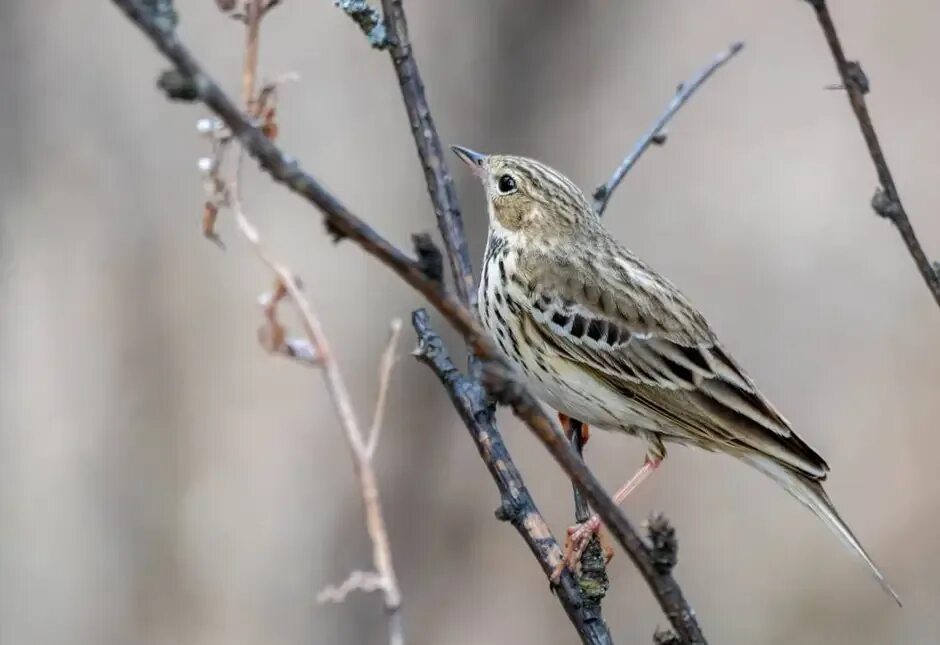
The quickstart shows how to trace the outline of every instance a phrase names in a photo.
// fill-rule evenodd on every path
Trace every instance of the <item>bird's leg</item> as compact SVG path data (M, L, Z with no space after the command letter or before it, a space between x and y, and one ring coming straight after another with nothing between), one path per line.
M561 561L556 567L552 574L552 580L557 581L566 566L574 571L585 548L593 535L599 532L602 524L599 516L595 514L585 522L568 528L565 551ZM647 455L644 465L614 494L613 501L619 505L633 491L656 470L662 461L662 457L655 455ZM613 554L613 550L605 549L605 553L609 561Z
M567 439L571 440L573 431L576 426L580 425L580 430L581 434L580 439L580 447L583 449L590 437L589 425L583 422L571 423L571 419L569 416L562 413L558 413L558 418Z

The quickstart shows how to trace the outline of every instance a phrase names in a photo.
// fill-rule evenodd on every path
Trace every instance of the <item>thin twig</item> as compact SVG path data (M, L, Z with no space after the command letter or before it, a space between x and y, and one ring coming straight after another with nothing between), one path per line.
M539 511L505 445L495 421L495 411L480 383L464 375L454 364L439 336L431 327L427 311L420 309L413 313L412 318L418 341L414 356L433 371L446 390L477 448L500 493L501 502L496 514L498 520L510 522L526 543L546 576L550 575L561 560L562 550ZM607 625L600 616L599 608L587 607L578 579L566 568L554 588L555 594L583 642L590 645L610 645L612 641Z
M662 134L666 125L696 91L711 75L743 49L745 43L735 42L726 50L719 53L710 64L698 72L695 77L680 85L675 95L664 112L657 120L649 131L640 139L606 182L596 188L593 194L595 211L599 216L603 214L615 190L629 171L641 156Z
M299 311L304 329L315 351L319 367L323 370L328 390L352 457L359 484L367 531L372 542L374 574L379 583L373 586L383 592L388 619L389 645L403 645L404 640L401 617L401 595L392 561L390 544L385 525L376 478L369 449L358 424L348 391L321 324L301 290L296 279L288 269L273 259L262 246L257 230L245 215L237 201L232 200L231 206L234 210L237 225L245 237L253 246L258 256L278 277L280 287L284 289ZM392 353L401 328L401 321L393 321L388 353ZM361 584L357 588L371 588Z
M226 123L248 152L271 177L308 201L319 209L331 234L338 239L347 237L384 264L427 299L467 341L473 351L488 362L487 387L505 404L510 405L552 455L567 475L581 487L587 499L614 537L623 547L649 586L677 634L685 643L705 643L704 639L693 612L672 575L656 571L645 543L592 473L581 461L529 391L514 378L512 369L467 308L424 273L420 264L407 256L355 215L263 134L204 71L181 41L173 29L153 19L152 14L137 0L112 0L149 38L163 55L173 63L179 73L190 79L194 95Z
M263 7L263 0L246 0L246 40L242 82L243 86L243 102L246 107L246 111L250 114L254 114L255 86L255 79L258 62L260 25Z
M402 328L401 321L397 319L392 322L388 342L380 361L379 372L379 388L374 411L372 424L370 428L366 445L366 453L371 459L378 443L387 403L387 396L392 370L396 361L395 352Z
M373 592L383 590L384 582L382 578L373 572L355 570L351 572L345 581L337 586L328 586L318 593L317 598L317 602L322 603L330 602L335 603L340 603L344 602L347 596L353 591Z
M245 0L245 23L246 27L245 42L245 52L243 64L242 83L242 100L246 113L253 117L257 117L258 102L256 100L255 88L259 55L259 45L261 20L265 13L264 0ZM242 172L244 159L244 146L239 146L236 159L236 172L235 189L238 193L237 198L241 201Z
M834 59L849 101L857 120L876 171L880 184L870 203L877 214L893 222L907 247L910 254L935 300L940 306L940 271L934 268L928 259L915 233L898 191L871 119L864 96L869 91L869 84L859 62L847 60L825 0L807 0L813 7Z

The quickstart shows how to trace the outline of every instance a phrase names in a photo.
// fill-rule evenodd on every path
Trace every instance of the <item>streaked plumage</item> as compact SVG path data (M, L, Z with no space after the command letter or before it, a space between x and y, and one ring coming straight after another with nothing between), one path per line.
M678 289L611 237L594 214L586 197L570 180L539 162L515 156L483 156L461 148L454 148L484 183L489 205L490 226L479 291L479 314L503 352L521 369L536 394L556 410L591 425L632 434L645 440L654 459L665 457L665 443L679 443L730 454L764 472L811 509L866 562L886 590L896 596L835 509L821 486L829 469L825 461L801 439L723 347L706 321Z

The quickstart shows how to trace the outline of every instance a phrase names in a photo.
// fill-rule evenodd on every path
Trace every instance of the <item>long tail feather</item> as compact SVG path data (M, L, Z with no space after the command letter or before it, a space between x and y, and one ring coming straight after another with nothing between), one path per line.
M839 515L830 499L819 482L802 475L766 457L758 455L742 455L743 460L770 477L816 514L837 537L867 564L871 572L883 589L887 593L901 606L901 600L849 528Z

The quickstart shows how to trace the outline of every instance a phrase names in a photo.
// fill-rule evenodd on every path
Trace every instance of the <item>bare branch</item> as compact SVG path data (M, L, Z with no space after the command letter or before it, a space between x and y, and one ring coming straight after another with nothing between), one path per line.
M600 605L609 588L609 579L607 573L608 553L602 541L603 532L599 531L591 537L579 560L581 581L585 605L590 607L595 605L600 612ZM570 436L569 441L576 452L583 460L584 436L583 431L585 427L582 422L568 417ZM591 514L589 505L577 485L573 483L573 492L575 511L575 522L579 524L588 520Z
M395 353L402 328L402 323L400 319L394 319L391 324L389 339L380 361L379 372L379 388L372 423L366 444L366 453L369 458L373 456L378 443L387 403L387 395L392 369L396 361Z
M335 603L340 603L345 601L347 595L353 591L357 591L371 592L383 590L384 581L382 577L373 572L358 571L358 570L350 573L346 580L338 586L329 586L323 589L317 596L317 602L322 603L330 602Z
M454 184L424 90L424 86L408 35L408 30L402 0L382 0L383 16L390 57L395 68L413 137L421 162L428 190L454 278L456 292L460 303L474 309L476 300L470 255Z
M260 26L264 0L246 0L246 38L245 55L243 67L243 102L249 114L254 114L255 88L255 79L258 62Z
M318 362L325 375L328 389L352 456L363 503L366 527L373 546L373 563L379 583L374 588L383 592L388 617L389 645L402 645L404 641L401 617L401 596L392 561L390 545L383 516L377 483L370 452L358 424L348 391L321 324L300 288L299 283L288 269L274 260L263 248L257 230L244 214L239 203L233 199L231 205L234 211L238 227L253 246L258 256L279 278L279 289L288 295L300 312L303 325ZM393 335L386 353L392 355L401 326L399 321L396 327L393 322ZM362 576L350 576L360 583L356 588L364 588ZM276 304L281 298L276 296L272 301Z
M675 95L664 112L657 120L652 127L636 144L633 149L624 159L604 185L597 186L593 194L595 212L600 216L604 213L615 190L629 171L651 144L662 144L665 140L665 126L686 102L711 75L743 49L745 43L735 42L726 50L717 54L711 63L697 73L695 77L684 83L680 84Z
M864 96L869 91L869 84L859 62L847 60L825 0L806 0L813 8L833 56L849 101L857 120L878 176L880 184L871 201L872 208L877 214L890 220L895 225L934 299L940 306L940 272L931 265L917 237L901 199L872 122Z
M431 327L427 311L420 309L412 313L412 321L417 335L418 345L413 355L435 373L449 395L500 492L501 502L495 514L500 521L509 521L524 540L546 575L550 575L561 560L562 551L546 522L540 513L506 447L495 422L495 408L488 402L486 392L479 382L463 375L454 364L439 336ZM612 642L608 628L601 616L599 605L586 603L579 582L571 572L565 569L554 589L555 594L584 643L592 645L608 645Z
M321 211L330 233L339 238L347 237L384 264L425 297L461 333L478 356L488 361L487 386L503 403L510 405L548 450L570 478L580 486L586 497L616 540L622 545L647 582L679 637L688 643L705 643L704 639L693 612L671 574L660 574L655 568L646 546L631 524L546 415L530 392L514 378L512 369L466 307L426 276L419 264L407 256L357 217L265 136L204 71L180 40L175 31L156 21L139 0L112 0L174 65L179 73L190 78L196 96L225 122L247 151L272 178L307 200Z

